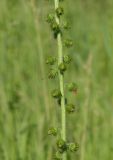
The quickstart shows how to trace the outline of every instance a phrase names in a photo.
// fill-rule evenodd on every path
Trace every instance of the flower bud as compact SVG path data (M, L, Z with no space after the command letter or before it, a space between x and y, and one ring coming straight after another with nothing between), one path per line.
M62 95L60 90L58 89L54 89L51 94L52 94L52 97L58 99L59 97L60 99Z
M63 16L64 11L62 7L58 7L56 10L56 13L59 18L62 14Z
M48 14L46 20L48 23L52 23L54 20L55 19L53 14Z
M49 80L50 79L54 79L58 74L58 71L55 69L51 69L48 75Z
M64 22L63 27L66 31L67 30L71 28L70 27L68 23L69 22Z
M60 28L58 24L56 23L58 22L53 21L55 22L51 23L51 28L54 32L55 31L59 32L60 30Z
M62 160L62 158L61 153L60 153L57 151L54 156L53 159L56 160Z
M48 134L49 135L51 135L56 136L57 134L57 128L53 127L51 127L50 129L49 127Z
M68 85L68 89L70 92L74 92L72 91L76 92L77 90L77 84L73 82L69 84Z
M46 64L53 65L55 64L56 60L56 58L51 56L49 56L46 60Z
M55 22L55 21L51 23L51 28L53 32L54 36L54 38L57 38L57 36L60 32L61 34L61 30L59 25Z
M75 106L72 104L67 104L66 107L66 111L69 113L73 113L75 110Z
M61 138L57 140L57 146L58 148L60 153L62 153L67 150L67 146L66 142L62 139Z
M64 41L66 47L69 48L73 46L73 44L72 40L68 39L66 41L65 39L65 43Z
M73 152L77 151L79 147L78 143L71 143L68 145L68 149L72 152Z
M61 63L59 66L60 73L62 74L66 71L67 67L66 67L65 63Z
M64 55L63 59L64 63L69 64L71 61L72 60L70 56L68 55Z

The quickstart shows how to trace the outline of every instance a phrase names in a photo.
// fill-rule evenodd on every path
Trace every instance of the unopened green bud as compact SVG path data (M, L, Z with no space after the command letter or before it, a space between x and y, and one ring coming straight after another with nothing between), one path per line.
M76 92L78 87L77 88L77 84L73 82L69 84L68 85L68 89L70 92L74 92L72 91Z
M54 156L53 159L56 160L62 160L62 158L61 153L57 151Z
M75 110L75 106L72 104L67 104L66 107L66 111L69 113L73 113Z
M62 7L58 7L56 10L56 13L58 17L59 17L64 14L64 11Z
M63 59L64 63L69 64L71 61L72 60L70 56L68 55L64 55Z
M60 31L59 23L58 25L57 22L53 21L55 22L51 23L51 29L54 31L58 31L56 32Z
M66 47L69 48L73 46L73 44L72 40L68 39L66 41L65 39L65 43L64 41Z
M58 74L58 71L55 69L51 69L48 75L49 80L50 79L54 79Z
M54 21L55 22L51 23L51 28L53 32L54 36L54 38L57 38L57 36L60 32L61 34L61 30L59 25Z
M68 23L69 22L64 22L63 27L63 28L67 30L71 28L70 27Z
M51 92L53 93L51 93L53 98L58 98L56 99L61 98L62 95L60 90L59 89L55 89Z
M48 14L46 20L48 23L52 23L54 20L55 19L53 14Z
M65 63L61 63L59 66L60 73L62 74L66 71L67 67L66 67Z
M56 58L51 56L49 56L46 60L46 64L53 65L55 64L56 60Z
M68 149L72 152L73 152L77 151L79 147L78 143L71 143L68 145Z
M57 128L53 127L51 127L50 129L49 127L48 134L49 135L51 135L56 136L58 131Z
M66 142L62 139L61 138L57 140L57 146L58 148L60 153L62 153L67 150L67 146Z

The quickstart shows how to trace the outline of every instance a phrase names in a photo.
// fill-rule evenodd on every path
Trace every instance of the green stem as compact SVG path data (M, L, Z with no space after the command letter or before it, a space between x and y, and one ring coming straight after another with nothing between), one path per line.
M60 89L62 95L61 100L61 119L62 123L61 121L62 129L62 134L61 132L62 138L65 142L66 140L66 116L65 103L64 88L64 78L63 74L62 74L59 72ZM63 62L63 49L62 40L61 33L58 33L57 37L58 49L58 65ZM55 4L55 11L59 6L59 0L54 0ZM60 24L60 20L58 16L56 14L55 19L56 17L56 21L59 25ZM64 153L63 156L63 160L64 160L68 159L66 157L66 153Z

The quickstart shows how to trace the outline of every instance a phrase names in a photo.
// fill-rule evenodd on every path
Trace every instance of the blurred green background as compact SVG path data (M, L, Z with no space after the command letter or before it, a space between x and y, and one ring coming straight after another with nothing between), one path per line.
M60 127L60 109L57 104L51 97L51 90L58 84L58 80L52 81L47 79L48 70L44 59L49 55L57 55L57 44L52 35L49 27L45 20L48 12L52 12L54 9L54 0L0 0L0 160L52 160L52 154L54 150L54 138L48 137L47 132L49 126L56 125ZM68 70L65 76L65 83L73 81L78 84L79 88L77 97L70 94L65 90L66 95L70 101L76 104L78 108L77 112L71 115L67 115L67 133L69 142L70 141L76 140L80 146L79 151L68 156L68 160L113 160L113 70L113 0L65 0L62 4L65 9L65 14L64 19L70 22L71 28L69 31L64 33L63 38L72 38L74 43L74 47L68 50L64 48L64 52L69 54L73 57L73 61Z

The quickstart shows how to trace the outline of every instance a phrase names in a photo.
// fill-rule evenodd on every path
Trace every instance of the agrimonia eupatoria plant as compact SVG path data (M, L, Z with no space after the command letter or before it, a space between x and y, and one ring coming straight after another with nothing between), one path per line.
M78 150L78 144L75 142L68 142L66 136L66 112L69 113L73 113L75 110L76 109L74 104L70 103L68 103L66 96L65 98L64 85L64 75L68 68L68 65L71 63L72 59L70 55L67 55L63 53L63 46L67 48L69 48L73 46L73 43L71 39L69 39L63 40L63 31L64 29L67 30L70 28L69 24L66 22L62 23L61 19L62 15L63 17L64 11L63 7L61 7L61 1L64 1L62 0L54 0L55 9L54 13L51 14L49 13L46 20L49 24L52 31L55 39L57 40L58 50L58 57L49 56L46 61L46 64L49 65L50 68L48 76L49 79L53 79L57 77L58 75L59 80L59 84L57 88L53 89L51 93L52 97L57 100L58 103L61 107L61 129L56 128L58 127L53 127L49 128L48 133L48 135L52 135L52 136L56 137L56 152L54 155L53 159L60 160L66 160L67 158L67 151L73 152ZM67 87L69 92L73 92L77 93L77 87L76 83L72 82L67 85ZM64 46L63 44L64 42Z

